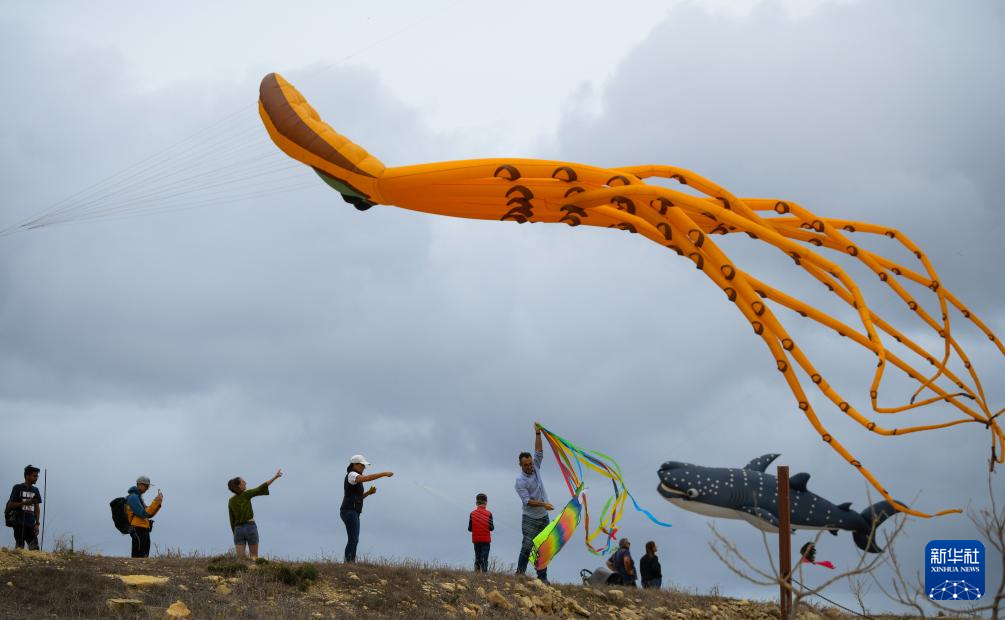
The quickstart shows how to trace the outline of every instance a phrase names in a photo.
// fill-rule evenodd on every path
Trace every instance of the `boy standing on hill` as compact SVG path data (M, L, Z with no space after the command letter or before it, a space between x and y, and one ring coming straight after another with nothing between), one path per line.
M472 541L474 546L475 560L475 571L487 572L491 538L491 533L494 529L493 514L486 508L487 502L487 496L483 492L476 495L476 508L469 515L468 531L472 533Z
M10 525L14 530L15 543L17 548L25 548L26 544L29 550L38 550L39 517L40 513L39 505L42 501L41 495L35 484L38 480L40 469L29 464L24 469L24 483L20 483L13 486L9 499L5 506L5 515L11 514Z
M234 495L229 499L228 504L230 523L234 537L234 542L238 558L243 559L245 555L245 545L250 549L250 557L253 561L258 558L259 536L254 517L251 499L257 496L269 494L269 486L284 474L280 468L272 478L253 489L247 489L246 481L242 478L236 477L228 481L228 488Z

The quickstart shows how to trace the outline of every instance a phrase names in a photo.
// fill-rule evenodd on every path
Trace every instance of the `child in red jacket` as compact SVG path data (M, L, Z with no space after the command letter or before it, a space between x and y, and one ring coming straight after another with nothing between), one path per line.
M476 497L476 508L469 515L468 529L472 534L475 556L475 571L487 572L491 538L491 533L494 529L493 514L486 508L487 502L487 495L480 492Z

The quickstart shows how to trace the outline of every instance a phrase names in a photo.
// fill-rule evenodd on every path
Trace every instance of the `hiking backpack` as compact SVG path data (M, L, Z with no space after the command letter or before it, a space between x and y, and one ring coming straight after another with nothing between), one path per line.
M15 508L7 509L7 504L5 501L4 506L4 523L6 527L14 528L17 526L16 517L21 508ZM19 485L15 485L11 493L12 499Z
M127 502L126 497L119 497L112 500L109 505L111 510L112 518L115 527L121 534L128 534L130 530L130 524L125 510Z

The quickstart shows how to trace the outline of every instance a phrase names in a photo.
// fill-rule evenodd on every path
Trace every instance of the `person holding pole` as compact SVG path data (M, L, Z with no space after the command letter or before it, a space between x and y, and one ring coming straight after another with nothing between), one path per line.
M38 534L39 534L41 494L35 485L39 477L40 469L29 464L23 470L24 482L14 485L4 510L5 514L5 520L14 530L16 548L22 549L26 547L30 550L39 550Z

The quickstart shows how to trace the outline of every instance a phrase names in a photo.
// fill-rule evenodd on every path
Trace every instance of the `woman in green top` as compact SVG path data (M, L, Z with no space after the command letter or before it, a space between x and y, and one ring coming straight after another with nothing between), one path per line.
M242 478L236 477L228 481L228 488L233 494L228 503L230 523L234 536L234 542L238 558L243 559L245 555L245 544L249 548L252 561L258 558L259 536L256 523L255 524L251 498L261 495L269 495L269 486L284 474L280 468L272 478L253 489L247 489L246 481Z

